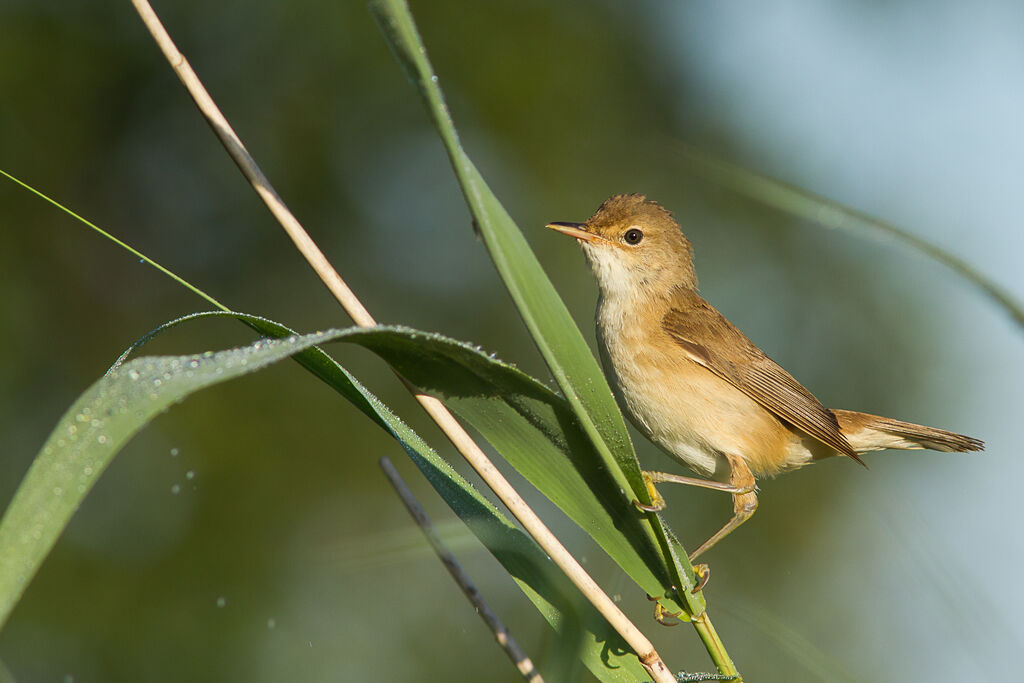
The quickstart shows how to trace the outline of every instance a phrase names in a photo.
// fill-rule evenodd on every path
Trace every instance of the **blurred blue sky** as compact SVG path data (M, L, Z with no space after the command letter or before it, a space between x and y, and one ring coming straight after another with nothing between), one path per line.
M1024 6L1014 2L950 3L821 3L796 1L766 3L649 4L647 18L666 59L695 83L696 93L678 106L715 110L758 168L800 186L894 222L947 248L1024 300L1024 202L1024 41ZM887 560L859 568L869 576L839 604L807 606L843 620L875 620L920 656L901 657L906 651L887 652L886 637L875 648L847 653L850 667L874 660L873 680L973 680L1012 675L1004 656L1024 640L1024 629L1016 617L1024 605L1016 568L1024 558L1018 498L1011 490L1024 474L1016 432L1024 396L1021 330L957 278L911 254L900 261L892 286L911 283L925 290L920 304L941 311L936 343L943 352L933 376L918 379L931 390L942 390L948 422L988 440L987 452L956 463L917 461L894 472L877 472L842 500L832 551L844 557L851 544ZM826 556L822 568L846 572ZM956 378L950 387L942 377L947 371Z

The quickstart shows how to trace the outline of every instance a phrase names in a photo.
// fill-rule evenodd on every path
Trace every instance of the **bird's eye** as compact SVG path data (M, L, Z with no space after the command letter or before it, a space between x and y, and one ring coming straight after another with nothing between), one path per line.
M641 230L635 228L631 228L625 232L623 237L626 243L632 245L638 244L643 238L643 234Z

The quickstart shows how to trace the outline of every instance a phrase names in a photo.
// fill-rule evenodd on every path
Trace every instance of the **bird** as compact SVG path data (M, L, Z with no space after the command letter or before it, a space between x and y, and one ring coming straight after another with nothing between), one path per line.
M597 338L602 363L620 407L639 432L699 477L643 471L653 504L633 503L642 510L656 513L666 506L655 485L665 482L676 482L729 492L733 499L733 518L688 556L692 562L750 518L757 508L757 481L834 456L847 457L863 465L862 454L883 449L928 449L947 452L982 451L985 442L965 435L861 412L826 408L815 396L768 356L699 294L691 244L668 209L640 194L620 194L609 197L585 223L551 222L546 227L577 239L597 280L599 292L596 314Z

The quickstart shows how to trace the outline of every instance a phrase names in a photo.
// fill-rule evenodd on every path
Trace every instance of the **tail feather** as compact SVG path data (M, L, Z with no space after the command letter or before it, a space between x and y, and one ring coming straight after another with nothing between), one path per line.
M842 431L854 449L859 453L885 449L928 449L945 452L979 451L984 449L984 442L971 437L948 431L859 412L842 410L833 410Z

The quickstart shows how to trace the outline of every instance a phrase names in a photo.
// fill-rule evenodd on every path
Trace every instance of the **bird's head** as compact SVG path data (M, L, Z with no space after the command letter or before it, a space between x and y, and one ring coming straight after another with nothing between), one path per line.
M692 247L670 212L657 203L639 194L613 195L606 200L585 223L554 222L546 226L576 238L582 247L604 296L630 296L643 298L668 292L679 285L696 289L697 283L692 262Z

